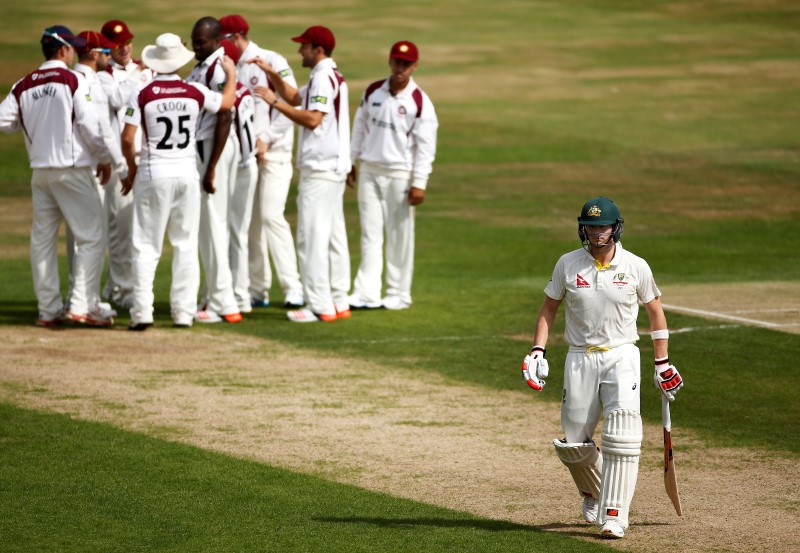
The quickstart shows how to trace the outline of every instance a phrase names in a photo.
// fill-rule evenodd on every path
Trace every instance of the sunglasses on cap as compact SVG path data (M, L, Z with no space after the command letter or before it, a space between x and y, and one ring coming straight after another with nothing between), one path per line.
M65 46L72 48L73 46L61 37L57 33L44 30L43 35L49 37L54 38Z
M101 48L97 47L99 48L93 48L92 51L101 53L106 54L110 54L111 52L112 51L108 48Z

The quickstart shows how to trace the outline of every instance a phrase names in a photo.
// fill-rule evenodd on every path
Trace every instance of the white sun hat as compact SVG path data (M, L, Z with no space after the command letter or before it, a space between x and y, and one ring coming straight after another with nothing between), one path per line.
M142 52L142 60L147 67L161 74L170 74L175 72L194 58L194 53L185 47L179 36L171 33L165 33L157 37L154 45L149 45L144 48Z

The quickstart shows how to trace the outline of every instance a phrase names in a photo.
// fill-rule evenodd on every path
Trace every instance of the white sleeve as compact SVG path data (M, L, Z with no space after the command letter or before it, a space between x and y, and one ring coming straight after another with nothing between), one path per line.
M566 289L564 275L564 265L565 259L563 255L556 264L552 274L551 278L544 291L547 296L555 300L563 300L566 293Z
M96 106L101 108L95 110L98 114L101 135L110 153L116 172L122 174L127 173L127 165L121 152L120 137L115 136L110 124L108 109L105 106L105 102ZM97 83L98 94L104 94L102 88Z
M191 82L193 83L188 83L193 86L203 93L204 96L203 109L215 115L220 110L223 98L222 93L213 91L201 83Z
M359 159L367 132L368 118L368 108L366 98L362 94L362 99L360 104L355 113L351 135L351 159L354 164Z
M266 135L266 139L267 144L271 145L279 139L295 125L291 120L276 109L272 109L267 112L271 111L269 124ZM296 80L290 67L285 59L279 57L279 64L275 68L285 83L296 89L298 88Z
M647 263L642 259L640 261L638 270L639 274L639 285L637 289L637 294L640 301L645 305L657 297L661 297L661 293L656 284L652 271Z
M19 129L20 123L20 114L19 105L16 97L13 93L14 87L12 87L11 91L6 97L0 105L0 132L13 132Z
M306 109L310 111L318 111L324 113L332 112L334 108L335 90L327 74L323 74L313 80L307 91L307 105Z
M141 126L142 122L141 120L142 116L138 102L138 94L137 94L130 97L129 101L122 120L123 125L129 124L137 127Z
M429 175L432 171L432 164L435 158L436 152L438 121L434 107L428 96L423 93L422 116L415 121L412 131L412 187L425 189Z

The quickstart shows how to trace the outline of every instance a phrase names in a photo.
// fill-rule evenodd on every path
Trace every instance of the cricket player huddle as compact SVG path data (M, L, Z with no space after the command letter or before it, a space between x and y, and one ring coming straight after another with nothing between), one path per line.
M389 51L390 76L369 85L354 118L351 141L348 85L332 56L337 41L329 28L314 25L295 38L303 66L311 70L307 84L299 88L288 61L276 52L260 48L249 37L249 24L240 14L202 18L192 27L190 51L177 34L164 33L142 50L141 61L131 59L134 35L124 21L110 20L100 30L74 34L61 24L45 29L40 41L45 63L15 84L0 106L0 132L23 131L32 171L31 263L39 313L36 325L53 328L67 321L94 327L111 327L117 312L111 305L130 311L130 330L143 331L154 324L154 281L166 234L173 249L170 312L175 327L190 327L194 323L242 322L243 315L270 305L271 257L291 322L331 322L351 317L351 309L405 309L411 306L415 207L423 201L436 150L438 122L433 103L412 78L420 57L416 45L406 40L395 43ZM361 230L361 262L351 291L350 258L343 207L344 188L357 185ZM66 298L62 298L58 273L58 233L62 219L66 222L69 283ZM296 243L284 214L294 166L299 170ZM194 58L197 63L185 81L176 73ZM108 250L106 286L99 290ZM299 130L293 166L295 125ZM386 271L383 290L384 247Z
M74 36L64 25L46 28L40 41L46 62L15 85L0 107L0 131L23 130L32 170L33 221L31 235L31 262L39 312L37 326L52 327L67 321L92 326L110 326L116 313L111 304L130 310L130 330L144 330L154 324L154 280L166 233L173 249L170 307L174 326L242 320L242 314L270 305L271 255L290 322L331 322L351 317L351 309L407 309L411 304L414 246L414 208L423 201L436 150L437 117L430 99L411 78L420 59L416 45L404 40L392 45L389 56L390 76L367 86L350 128L347 83L331 55L337 42L329 28L314 25L295 38L303 66L311 70L307 84L299 88L287 59L250 41L248 22L238 14L220 18L203 17L193 26L189 51L179 36L167 32L143 49L141 63L131 60L133 34L122 20L108 21L100 32L86 31ZM622 247L623 220L616 202L601 196L584 203L577 228L582 247L562 256L556 264L535 324L533 348L522 364L523 378L532 389L542 391L549 373L545 350L560 304L565 303L567 353L561 411L564 439L553 439L556 455L570 471L582 500L581 518L600 527L601 537L622 538L629 525L629 511L637 480L642 441L640 406L640 358L636 322L640 302L646 308L654 347L654 379L664 402L666 445L669 428L669 405L684 382L668 356L668 331L659 291L647 262ZM357 183L361 233L361 261L352 286L343 205L344 189ZM299 171L296 247L284 211L293 175L294 125L298 127L295 165ZM58 274L58 233L62 218L66 221L70 278L67 298L62 300ZM194 58L198 61L186 81L176 73ZM106 288L99 291L107 247L109 256ZM600 447L592 440L602 414L604 422Z

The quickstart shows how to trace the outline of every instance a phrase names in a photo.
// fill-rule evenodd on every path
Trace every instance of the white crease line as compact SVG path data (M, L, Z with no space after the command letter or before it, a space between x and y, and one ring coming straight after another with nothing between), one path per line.
M740 310L736 310L730 312L732 313L742 314L751 313L783 313L800 312L800 307L788 307L790 308L770 309L758 309Z
M507 336L440 336L438 337L413 337L395 338L376 340L350 340L336 341L335 344L378 344L402 342L446 341L460 341L475 340L498 339L507 339Z
M695 309L667 304L663 304L663 308L670 310L704 317L715 318L739 322L755 326L759 326L769 328L777 328L783 326L790 326L761 320L722 314L724 313Z

